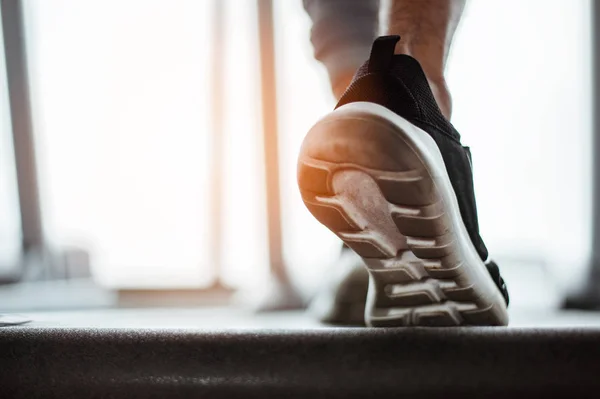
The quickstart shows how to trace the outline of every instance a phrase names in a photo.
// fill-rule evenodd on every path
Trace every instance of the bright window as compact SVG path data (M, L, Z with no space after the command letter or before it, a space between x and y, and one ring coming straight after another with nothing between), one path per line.
M110 287L199 287L212 283L210 236L211 157L221 155L211 153L211 52L214 44L225 53L226 107L224 170L224 234L222 254L225 281L234 286L261 284L266 274L267 256L261 135L258 56L255 1L233 0L226 1L226 34L219 39L212 36L213 1L179 0L125 0L118 3L97 0L27 0L26 8L36 132L39 146L42 189L49 234L56 246L78 245L91 251L94 276ZM448 70L454 101L454 122L473 152L482 233L495 257L555 263L559 275L585 260L589 252L590 82L589 0L472 0L457 35ZM296 158L302 138L311 125L334 105L324 68L313 60L309 36L310 22L299 1L275 1L280 127L280 155L285 258L295 279L304 287L313 287L340 249L337 239L311 217L301 202L296 185Z

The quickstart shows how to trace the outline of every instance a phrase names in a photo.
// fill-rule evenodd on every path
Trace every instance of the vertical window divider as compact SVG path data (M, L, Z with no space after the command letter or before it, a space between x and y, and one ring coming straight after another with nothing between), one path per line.
M50 271L45 269L43 262L45 258L46 245L43 227L41 202L39 193L38 172L36 159L35 140L33 129L26 45L22 0L0 1L6 65L7 83L16 172L22 234L23 260L23 268L17 280L32 272L24 269L37 265L43 269L38 271L47 276Z
M301 307L303 301L293 285L284 261L283 252L281 217L281 206L278 129L277 84L273 4L273 0L257 0L257 8L259 43L259 49L262 109L262 118L265 178L267 228L269 263L269 269L273 289L265 303L259 305L259 310L268 310L297 308Z

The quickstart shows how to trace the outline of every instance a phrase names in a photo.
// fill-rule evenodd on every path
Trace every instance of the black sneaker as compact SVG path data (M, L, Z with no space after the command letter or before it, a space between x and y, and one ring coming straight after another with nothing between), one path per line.
M369 60L360 69L335 109L312 128L304 140L299 157L298 180L304 202L313 215L336 234L365 261L371 277L365 315L368 326L394 326L507 325L508 293L496 265L488 259L488 252L479 234L469 149L461 145L459 134L439 110L423 71L415 59L406 55L393 55L399 36L387 36L375 40Z

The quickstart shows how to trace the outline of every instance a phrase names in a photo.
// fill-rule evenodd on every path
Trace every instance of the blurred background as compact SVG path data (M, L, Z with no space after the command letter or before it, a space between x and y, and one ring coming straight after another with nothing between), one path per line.
M114 306L190 306L221 303L259 306L279 282L297 297L293 302L307 303L341 252L337 238L312 218L302 203L296 184L296 159L302 139L313 123L335 105L325 68L313 59L309 35L311 25L300 0L272 1L272 32L264 22L271 14L252 0L50 0L1 1L4 51L0 51L0 277L0 312ZM586 278L592 253L592 2L588 0L470 0L456 36L448 68L448 78L454 101L453 123L473 150L475 181L483 238L505 273L514 306L557 308L570 288ZM264 41L275 40L272 50Z

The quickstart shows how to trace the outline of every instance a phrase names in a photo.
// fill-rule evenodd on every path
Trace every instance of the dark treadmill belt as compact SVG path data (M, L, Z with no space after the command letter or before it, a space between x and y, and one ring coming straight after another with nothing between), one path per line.
M456 328L448 329L351 329L206 331L197 330L42 328L11 327L0 330L0 398L263 398L268 397L321 398L386 397L443 398L454 397L600 397L600 328L558 329Z

